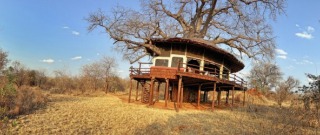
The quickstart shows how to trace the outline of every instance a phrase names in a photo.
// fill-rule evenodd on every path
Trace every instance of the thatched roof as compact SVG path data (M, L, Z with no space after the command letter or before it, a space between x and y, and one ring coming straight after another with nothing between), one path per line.
M218 54L225 58L225 60L230 61L228 62L232 63L230 68L234 69L231 71L233 72L237 72L244 68L244 64L233 55L225 50L208 41L202 39L196 38L189 39L179 38L172 38L166 39L160 38L156 38L151 40L153 44L166 43L180 43L191 44L195 46L198 46L202 48L209 49L209 50Z

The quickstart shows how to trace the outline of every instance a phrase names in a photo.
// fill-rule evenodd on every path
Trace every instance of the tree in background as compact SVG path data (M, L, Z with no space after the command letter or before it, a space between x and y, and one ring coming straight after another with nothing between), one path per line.
M279 106L281 107L283 102L287 100L293 92L293 89L298 87L299 83L299 81L291 76L290 75L287 79L287 80L280 82L277 88L276 89L276 100Z
M104 91L107 93L111 88L111 87L115 87L114 82L118 80L117 77L116 70L117 64L114 58L108 57L103 57L102 59L93 63L89 64L86 65L82 67L82 77L86 84L88 84L89 88L93 90L98 90L96 89L104 87Z
M8 56L7 52L4 52L1 48L0 50L0 69L1 73L6 66L9 61L7 57L8 57Z
M100 10L89 15L86 19L89 23L88 31L91 31L99 27L103 29L115 42L116 47L124 52L124 57L133 63L145 56L149 55L147 50L160 54L160 49L150 42L152 38L167 38L178 37L191 39L194 38L207 41L217 45L223 45L228 48L231 52L244 54L250 58L263 59L273 57L275 45L273 38L272 29L267 18L276 19L277 15L284 12L285 0L224 0L220 1L216 0L176 0L172 1L154 0L141 0L141 10L138 11L122 7L115 7L111 15L107 15Z
M306 110L310 110L311 106L310 108L311 103L313 103L317 111L319 111L320 107L320 75L306 74L310 81L308 86L305 85L299 90L303 92L303 97L302 97L304 101L305 108Z
M276 65L272 63L268 62L258 62L256 63L255 63L250 71L248 78L251 85L251 87L253 87L259 90L265 94L275 87L280 80L282 79L282 74L279 67Z
M27 69L23 64L18 61L14 61L11 65L13 74L14 76L14 81L17 87L19 88L24 85L28 82L28 74Z

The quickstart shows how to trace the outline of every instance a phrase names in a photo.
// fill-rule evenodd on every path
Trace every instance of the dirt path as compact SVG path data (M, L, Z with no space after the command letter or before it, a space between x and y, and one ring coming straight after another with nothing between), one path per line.
M190 110L177 113L172 110L168 110L153 108L149 108L144 105L129 104L124 102L116 96L108 95L103 95L96 97L85 97L62 95L51 95L51 100L46 108L38 110L28 115L23 115L13 120L15 124L10 124L8 131L1 131L6 134L265 134L269 134L278 133L284 123L274 121L268 109L257 115L253 115L245 111L240 111L220 110L215 112ZM295 133L306 133L300 130Z

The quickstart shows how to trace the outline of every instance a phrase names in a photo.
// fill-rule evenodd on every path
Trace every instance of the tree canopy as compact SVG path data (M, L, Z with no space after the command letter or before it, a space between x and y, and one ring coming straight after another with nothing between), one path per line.
M114 44L124 52L124 57L128 59L132 63L147 55L149 49L158 54L162 53L151 41L152 38L171 38L175 37L186 38L194 38L206 40L217 45L223 45L228 48L231 52L247 56L250 58L261 59L273 57L275 45L271 27L269 23L269 18L275 20L278 15L284 12L285 0L174 0L170 1L156 0L142 0L140 10L134 10L118 6L113 9L111 14L107 14L100 10L89 15L86 19L89 23L88 31L91 31L99 27L103 28L106 33L115 41Z

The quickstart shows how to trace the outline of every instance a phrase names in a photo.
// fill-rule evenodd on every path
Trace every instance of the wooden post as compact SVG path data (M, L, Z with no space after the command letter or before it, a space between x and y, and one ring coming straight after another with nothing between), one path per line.
M132 85L132 79L130 79L130 85L129 96L128 103L130 103L131 97Z
M177 105L177 111L179 111L178 107L179 108L180 95L181 93L180 94L181 90L182 80L182 76L179 76L178 88L177 99L176 101Z
M138 101L138 93L139 85L139 81L137 81L136 91L136 95L135 100Z
M154 84L154 78L151 79L151 83L150 88L151 86L150 90L149 101L149 105L152 105L153 103L153 98Z
M245 90L243 90L243 96L244 94L243 99L243 106L245 106L245 96L246 98L245 94L246 94Z
M229 99L229 88L226 92L226 104L229 104L229 101L228 103Z
M143 97L145 90L144 92L145 88L146 82L145 80L139 84L141 84L141 95L140 93L141 97L140 99L143 104L144 100L144 95Z
M202 102L205 102L206 91L204 91L203 94L203 98Z
M139 62L139 66L138 75L142 74L141 73L141 62Z
M169 79L166 78L166 82L165 95L165 107L167 107L168 100L169 92Z
M219 106L221 103L221 90L219 90L218 93L217 97L218 103Z
M184 87L182 82L181 86L182 84L181 89L180 102L179 106L181 109L182 105L184 96Z
M159 99L159 94L160 96L159 92L160 94L159 90L160 91L161 82L158 82L157 92L157 96L156 100L158 103Z
M202 84L200 84L198 88L198 93L197 98L198 96L197 101L197 107L199 110L200 106L200 102L201 94L201 90Z
M232 87L232 106L234 106L234 87Z
M215 99L214 101L215 97L216 87L216 82L214 82L213 94L212 99L212 111L214 111Z

